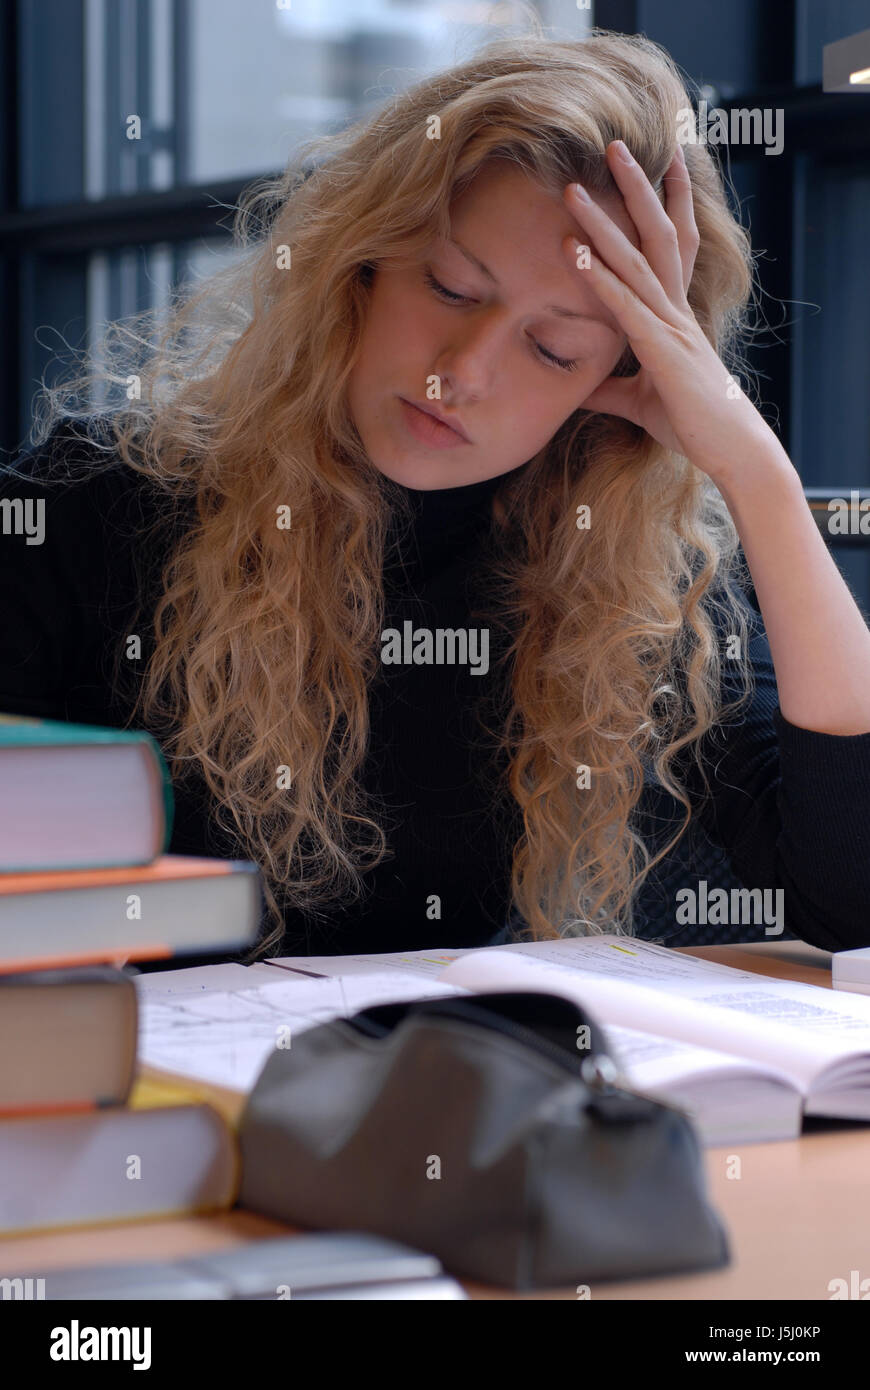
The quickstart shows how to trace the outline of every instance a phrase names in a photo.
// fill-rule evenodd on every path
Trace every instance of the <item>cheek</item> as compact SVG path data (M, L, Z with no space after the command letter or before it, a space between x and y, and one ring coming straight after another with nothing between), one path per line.
M380 269L375 274L369 293L363 336L367 343L386 342L389 336L389 326L402 311L403 292L395 271Z
M415 309L419 310L425 302L418 276L403 268L391 268L386 271L382 271L376 281L376 286L382 312L401 317L403 321L413 320Z
M597 358L592 361L579 362L576 370L569 372L554 368L530 372L523 369L513 391L508 387L505 396L505 408L501 415L505 434L535 441L539 436L551 437L597 388L613 369L606 363Z
M594 389L593 385L584 388L580 369L575 373L564 373L553 367L554 382L541 381L541 373L522 370L515 383L506 382L504 392L500 394L501 406L495 412L497 427L504 439L536 444L552 436L560 426L577 408L582 398Z
M386 326L389 320L389 292L387 287L377 282L372 290L368 306L364 335L365 347L370 351L375 351L386 338Z

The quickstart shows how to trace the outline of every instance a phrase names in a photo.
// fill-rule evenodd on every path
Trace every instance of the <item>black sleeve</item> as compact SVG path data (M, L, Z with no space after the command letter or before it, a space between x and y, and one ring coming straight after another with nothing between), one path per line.
M870 731L844 737L794 726L782 715L770 647L759 612L752 613L749 654L755 678L755 697L738 714L715 726L703 742L712 795L698 817L710 839L725 850L735 876L745 888L782 889L784 928L819 948L834 951L870 945ZM728 661L723 659L723 687L729 700L740 691L738 683L727 675ZM699 793L704 787L696 770L685 778Z
M56 430L41 448L25 451L0 473L0 712L91 723L116 724L111 661L135 593L128 515L132 484L119 467L110 466L85 477L71 470L69 478L55 472L59 450L80 450L87 445L68 443L66 429Z

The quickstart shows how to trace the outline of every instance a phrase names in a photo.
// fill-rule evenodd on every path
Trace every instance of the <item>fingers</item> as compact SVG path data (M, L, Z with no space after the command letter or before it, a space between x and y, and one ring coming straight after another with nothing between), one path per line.
M619 188L640 240L641 252L637 251L628 239L597 203L582 203L566 191L566 199L571 210L596 239L600 251L608 262L645 301L666 319L668 314L653 282L658 282L670 303L684 309L699 239L693 211L691 182L679 145L665 176L666 207L662 206L645 173L619 141L613 141L607 148L608 166Z
M593 239L597 256L591 255L589 261L602 260L617 278L650 310L666 322L675 322L676 305L647 257L634 246L604 210L589 197L576 192L578 185L571 185L565 190L564 201L581 226L580 243ZM680 265L674 227L671 223L673 267L668 277L672 282L676 276L679 285L679 302L683 302ZM583 274L589 274L591 269L575 256L575 265ZM652 193L660 212L666 216ZM593 287L598 293L598 284L593 280Z
M694 212L691 181L686 164L682 145L678 144L676 153L671 165L664 175L665 196L665 210L677 230L683 276L684 294L688 293L700 240Z
M586 245L582 245L582 274L589 277L589 286L601 301L613 314L641 362L644 345L653 345L657 335L662 329L664 316L629 284L629 277L618 274ZM669 303L662 287L647 268L647 279L655 284L660 307L674 316L674 308ZM581 261L574 237L566 237L562 245L576 265ZM626 241L631 254L637 256L635 249Z

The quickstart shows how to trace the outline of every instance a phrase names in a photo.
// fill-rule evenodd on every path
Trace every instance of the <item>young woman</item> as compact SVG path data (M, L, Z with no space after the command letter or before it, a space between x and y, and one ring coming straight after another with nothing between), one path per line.
M4 495L47 497L45 545L4 534L0 710L151 728L169 757L178 809L171 851L254 858L263 870L268 910L257 954L333 953L484 944L509 923L534 935L640 929L639 890L694 821L724 850L738 880L783 908L765 929L792 932L829 949L870 943L870 631L812 521L795 467L741 386L739 344L752 288L752 255L706 146L677 140L691 102L671 58L650 40L595 31L584 41L504 40L397 97L370 120L313 143L239 211L240 261L178 305L157 340L121 325L109 341L108 379L126 385L123 403L97 417L58 388L46 391L38 442L3 480ZM685 898L664 905L677 935ZM93 388L95 366L69 392ZM266 227L251 238L261 199ZM751 577L761 617L745 599Z

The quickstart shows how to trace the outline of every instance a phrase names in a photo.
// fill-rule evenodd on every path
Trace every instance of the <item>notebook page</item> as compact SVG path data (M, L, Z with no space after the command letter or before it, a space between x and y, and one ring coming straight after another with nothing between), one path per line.
M358 977L313 979L293 975L239 989L166 993L138 983L148 976L135 978L140 1008L139 1061L151 1066L239 1091L250 1090L274 1047L285 1046L308 1028L337 1017L346 1016L370 1005L424 997L440 997L466 994L464 989L418 979L402 980L388 973Z

